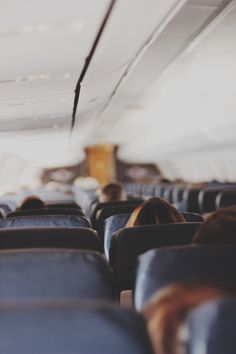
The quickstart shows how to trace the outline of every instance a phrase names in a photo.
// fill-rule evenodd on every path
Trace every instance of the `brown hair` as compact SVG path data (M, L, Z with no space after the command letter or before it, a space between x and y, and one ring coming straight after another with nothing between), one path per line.
M126 227L131 227L141 225L161 224L166 223L177 223L186 222L186 221L182 214L179 213L177 209L166 201L160 198L151 198L136 208L133 212L127 223Z
M193 244L236 244L236 206L225 208L226 209L221 209L213 214L200 226L195 235L193 239Z
M157 292L156 296L151 301L143 310L143 313L147 321L147 326L155 354L176 354L178 345L178 332L186 317L190 310L203 303L211 300L221 298L231 293L227 293L221 288L208 285L174 284L163 289Z
M106 185L101 189L99 198L101 201L102 202L119 201L124 199L124 194L123 189L121 184L116 182L114 182Z
M16 210L20 211L21 210L26 210L39 209L43 209L47 208L46 204L39 198L36 196L29 196L24 199L23 199L19 205Z

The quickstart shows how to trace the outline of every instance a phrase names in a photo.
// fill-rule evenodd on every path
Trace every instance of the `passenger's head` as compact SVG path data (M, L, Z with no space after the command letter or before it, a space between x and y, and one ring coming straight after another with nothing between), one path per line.
M236 206L227 208L218 211L213 214L200 226L193 239L194 244L236 244Z
M116 182L112 182L114 183L110 183L101 188L98 193L99 197L99 202L103 203L104 202L121 201L126 199L125 192L124 192L121 184Z
M217 286L206 285L176 284L167 287L159 291L145 307L143 313L147 321L148 331L153 345L154 353L157 354L176 354L180 352L183 339L181 336L181 329L183 329L183 325L190 310L199 305L205 302L220 298L234 294L226 291Z
M131 227L141 225L149 225L156 224L173 223L186 222L186 221L182 214L179 213L177 209L166 201L160 198L151 198L143 203L134 210L126 226L127 227Z
M16 210L24 210L41 209L45 209L47 207L45 203L39 198L36 196L29 196L27 197L21 201L19 205Z

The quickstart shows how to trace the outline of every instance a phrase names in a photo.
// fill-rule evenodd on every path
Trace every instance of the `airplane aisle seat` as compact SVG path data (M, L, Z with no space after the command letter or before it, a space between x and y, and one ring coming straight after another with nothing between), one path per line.
M96 231L89 228L82 228L78 227L74 228L61 228L63 227L55 228L51 227L47 228L43 228L39 227L33 228L13 228L5 229L7 228L0 229L0 250L14 249L43 248L48 248L79 249L90 250L100 252L102 251L102 249L98 235Z
M235 334L236 320L236 299L226 299L224 300L212 301L200 306L191 312L187 321L187 326L189 334L188 347L188 354L197 354L201 353L208 354L221 354L225 353L230 354L235 354L236 350L236 338Z
M72 301L79 300L99 300L115 301L113 285L113 278L111 269L108 263L102 255L96 252L77 250L48 250L34 250L0 251L0 304L7 303L22 302L27 303L35 301L41 301L50 300L55 301L68 300Z
M22 228L31 227L91 227L89 220L85 217L69 215L56 215L58 216L50 215L46 215L42 216L37 215L33 216L27 216L8 218L0 220L0 228L13 228L11 227L17 228L24 227Z
M30 306L10 306L1 308L0 329L0 340L2 353L7 354L43 354L48 353L75 354L153 354L144 319L137 313L131 310L125 309L115 306L100 304L58 303L54 304L48 303L49 304Z
M236 247L230 246L190 246L166 248L152 250L139 257L136 279L135 292L135 306L139 311L147 301L154 295L156 291L166 286L176 282L192 281L199 282L226 284L236 284L235 267L236 269Z
M123 229L115 233L115 234L112 238L109 255L109 259L114 272L115 279L118 292L124 290L128 290L133 289L134 285L136 265L139 254L140 255L151 249L155 248L191 244L193 236L201 223L180 223L178 224L168 224L156 225L140 226Z

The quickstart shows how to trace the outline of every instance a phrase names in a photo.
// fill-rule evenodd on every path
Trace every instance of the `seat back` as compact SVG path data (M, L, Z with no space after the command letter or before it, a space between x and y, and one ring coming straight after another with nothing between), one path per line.
M118 290L133 289L137 258L140 255L151 249L155 248L178 245L187 245L191 244L194 234L201 223L180 223L178 224L164 224L158 225L140 226L123 229L117 232L112 238L109 255L110 262L112 266L114 273Z
M57 301L67 299L71 301L81 299L86 300L95 299L114 300L113 281L112 273L110 267L103 256L97 252L72 250L58 250L32 250L2 251L0 259L0 303L21 302L49 300Z
M106 219L117 214L131 214L134 210L136 207L136 205L131 205L133 204L129 205L121 206L117 206L113 207L113 206L106 207L102 209L101 210L98 216L95 224L94 227L98 232L101 239L102 245L104 242L104 235L105 223Z
M219 187L213 187L207 188L201 191L198 198L199 200L199 204L201 213L203 213L214 212L216 209L216 200L218 196L221 192L235 190L235 186L233 185L227 185L221 184L223 185L219 185Z
M114 306L100 305L68 304L63 303L55 305L50 304L31 306L15 306L1 307L0 330L1 351L5 354L43 354L47 353L74 354L151 354L153 353L147 332L145 322L141 315L133 311Z
M178 205L183 199L184 192L186 188L186 186L184 185L176 185L173 190L172 199L173 199L173 203L176 205Z
M106 218L105 222L104 239L104 249L106 257L109 258L109 252L112 236L115 232L123 228L124 228L128 221L131 214L116 214L118 215L113 215L107 218ZM182 213L185 218L187 222L203 222L203 218L201 215L194 213Z
M198 198L200 211L201 213L205 213L214 212L216 209L216 198L217 196L222 190L218 188L208 188L210 189L205 189L200 192Z
M236 350L236 338L235 334L236 320L236 299L229 299L227 300L219 300L210 302L199 307L190 314L187 322L190 335L189 344L189 354L197 354L201 353L208 354L221 354L225 353L230 354L235 354Z
M216 198L216 209L218 209L232 206L236 206L236 190L231 190L229 191L224 191L219 193Z
M0 203L0 207L2 214L4 217L9 213L12 211L12 210L8 204Z
M236 247L232 246L190 246L152 250L146 253L139 258L139 263L137 273L135 291L135 305L137 309L141 309L144 304L154 295L156 291L166 286L176 282L193 281L197 282L235 284L236 286L236 277L235 273L236 263Z
M94 208L92 212L91 218L91 222L94 227L96 227L96 224L100 211L105 208L112 207L117 208L122 207L126 207L130 206L134 208L133 209L139 205L143 202L143 199L130 199L132 200L120 201L108 202L104 203L100 203L100 202L94 205ZM121 213L121 211L120 211L116 213ZM127 212L128 211L124 212L127 213Z
M202 216L202 215L195 213L185 212L181 214L185 217L185 218L187 222L203 222L204 220Z
M48 208L57 209L66 209L81 210L81 208L77 203L70 201L66 202L68 201L58 202L60 201L49 201L47 202L46 203Z
M186 190L185 188L183 195L183 199L181 203L183 205L181 210L183 211L190 212L199 213L200 211L198 199L199 194L202 189L198 188L187 188Z
M90 227L89 220L84 217L79 216L67 215L46 215L42 216L37 215L33 216L25 216L2 219L0 221L0 228L19 228L24 227L22 228L31 227Z
M29 216L42 215L40 216L47 215L56 215L54 216L61 215L71 215L84 216L82 210L78 209L73 209L67 208L69 209L59 208L57 209L51 208L47 209L43 209L23 210L19 210L12 212L11 212L6 216L9 217L14 217Z
M166 187L163 194L163 199L164 199L170 203L173 203L173 190L174 192L175 185L170 185Z
M21 228L0 229L0 250L14 249L33 248L52 248L75 249L84 249L96 251L101 252L102 249L98 235L96 231L89 228L52 228L54 227L47 228L43 228L28 228L27 229Z
M109 253L112 236L115 232L123 228L124 228L128 221L131 214L116 214L118 215L113 215L109 217L105 220L104 241L104 251L107 258L108 260L109 258Z

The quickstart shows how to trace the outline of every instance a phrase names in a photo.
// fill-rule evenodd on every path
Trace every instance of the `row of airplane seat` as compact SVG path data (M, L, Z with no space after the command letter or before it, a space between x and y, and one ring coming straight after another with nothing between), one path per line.
M236 249L232 243L236 220L225 232L225 241L212 238L210 243L201 241L199 234L204 231L202 215L191 212L180 213L182 221L149 225L129 226L130 217L148 197L149 188L145 187L145 196L136 194L134 199L111 202L100 202L91 197L92 193L83 190L81 208L50 208L39 210L13 210L0 220L0 305L3 315L0 319L0 351L9 354L32 353L95 354L99 353L170 354L167 350L161 352L161 339L156 334L165 330L160 328L154 332L150 307L154 313L156 297L171 286L184 286L191 293L195 286L213 286L221 292L220 300L208 295L205 303L207 315L203 317L202 302L194 301L180 322L187 332L183 345L187 354L200 354L202 349L212 338L212 330L224 336L221 324L213 329L213 318L221 312L223 317L231 305L235 309L235 301L228 301L228 293L236 295L236 280L234 273L236 258ZM132 309L125 309L118 305L123 290L132 290L133 304ZM215 346L209 346L204 353L217 354ZM228 339L236 349L232 335L228 333ZM231 318L224 323L226 327L235 322ZM179 341L171 353L178 354ZM15 340L11 341L9 332L11 327ZM85 212L84 206L90 211L90 217ZM170 344L173 335L167 333ZM200 329L204 317L204 330ZM196 243L196 234L201 242ZM78 193L75 202L79 204Z
M203 214L215 211L223 207L228 207L236 204L236 183L202 183L201 186L197 185L179 184L163 183L155 184L135 184L129 183L124 185L125 190L130 193L134 193L144 197L160 197L165 199L171 203L175 204L177 208L183 212L194 212Z

